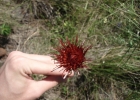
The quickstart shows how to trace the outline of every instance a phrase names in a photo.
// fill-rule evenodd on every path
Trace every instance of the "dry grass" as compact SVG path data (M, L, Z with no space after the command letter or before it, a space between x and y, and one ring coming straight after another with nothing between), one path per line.
M111 0L113 1L105 0L87 0L89 1L83 0L78 2L73 0L69 1L63 0L59 1L55 0L50 0L55 10L55 15L54 19L50 21L46 19L37 19L30 22L24 23L20 23L10 17L9 13L0 12L1 14L0 19L0 23L4 22L8 22L14 25L13 29L14 29L15 34L11 34L11 38L15 39L18 44L13 50L19 50L28 53L42 54L45 55L49 54L53 51L53 47L58 45L58 38L64 39L67 37L71 39L77 35L80 37L80 41L85 41L85 45L93 45L93 47L90 51L86 56L93 60L89 65L89 69L80 71L80 76L76 75L70 80L65 84L63 84L57 88L52 91L59 91L59 95L58 100L62 98L66 100L124 100L139 100L140 90L140 64L139 60L140 50L140 39L139 34L140 30L139 19L140 18L138 13L139 9L135 0L126 0L128 1L120 0ZM10 7L14 7L13 11L17 6L22 4L16 4L16 6L12 5L13 6L9 5L9 10L6 12L11 12ZM8 8L4 6L0 8L0 11L7 9ZM43 100L47 100L47 94L45 94ZM51 97L50 100L54 100Z

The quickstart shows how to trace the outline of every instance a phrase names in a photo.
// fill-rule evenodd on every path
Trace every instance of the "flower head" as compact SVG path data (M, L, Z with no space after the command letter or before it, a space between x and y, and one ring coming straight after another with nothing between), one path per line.
M62 40L60 40L60 47L59 45L56 49L58 52L58 54L55 54L56 59L59 64L57 68L63 67L64 68L64 72L67 71L65 72L71 73L73 71L78 70L76 69L87 67L84 63L84 62L88 60L85 57L86 52L91 48L91 46L85 47L84 48L83 44L79 44L78 37L75 37L77 38L73 41L68 40L68 38L65 42Z

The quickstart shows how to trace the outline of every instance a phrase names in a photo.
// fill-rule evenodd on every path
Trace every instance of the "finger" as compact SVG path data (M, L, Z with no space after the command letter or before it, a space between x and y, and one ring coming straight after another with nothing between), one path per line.
M44 62L47 63L54 63L54 59L52 57L48 56L41 55L29 54L23 54L23 56L28 58L31 59Z
M59 66L55 64L46 63L34 60L30 59L25 59L27 58L23 59L23 61L21 61L20 66L21 64L22 62L23 64L21 65L25 65L21 67L23 68L23 69L26 74L37 74L52 75L60 75L68 73L63 71L66 69L62 67L60 68L56 68ZM73 74L69 75L70 76Z
M45 55L47 56L43 55L32 54L22 53L21 51L21 56L34 60L41 61L47 63L54 63L54 59L52 57Z
M50 76L45 79L40 81L36 81L32 82L31 86L33 86L35 90L37 90L39 95L41 95L47 90L48 90L53 87L57 85L59 85L57 84L65 81L67 80L65 78L65 80L61 77L63 76Z

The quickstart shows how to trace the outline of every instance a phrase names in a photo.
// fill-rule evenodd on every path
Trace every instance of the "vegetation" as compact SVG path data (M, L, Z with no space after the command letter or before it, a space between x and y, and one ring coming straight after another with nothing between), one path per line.
M100 0L96 1L90 0L75 1L63 0L61 2L56 0L51 1L55 2L54 7L56 6L57 10L56 12L59 13L56 17L55 23L51 24L51 31L55 37L56 38L60 37L64 39L67 37L71 38L78 34L81 40L81 41L85 40L89 43L86 43L94 45L90 52L87 56L91 58L93 62L89 62L89 70L80 71L81 76L75 76L75 78L67 83L62 85L62 96L68 99L70 98L74 100L133 100L138 100L140 97L140 60L140 24L139 20L140 18L138 5L139 1L130 0L124 1L126 0Z
M0 35L4 36L8 36L11 32L12 30L10 25L5 23L1 25L0 26Z
M139 6L140 4L139 0L49 0L49 5L51 17L46 17L47 15L45 11L46 6L42 7L46 2L43 0L28 0L29 7L32 13L39 12L33 17L39 22L36 24L40 34L38 37L32 37L32 34L25 42L24 47L29 47L34 50L29 52L40 54L45 54L52 53L52 48L57 46L59 44L58 41L59 38L64 39L68 38L72 40L74 36L79 36L80 41L85 43L83 45L92 45L92 47L86 56L92 60L88 62L88 69L83 69L79 70L80 74L79 76L75 71L75 76L70 79L68 79L67 83L61 84L58 88L61 92L61 96L63 99L74 100L139 100L140 96L140 10ZM38 11L37 9L40 6L36 3L43 2L41 7ZM9 33L10 28L1 28ZM25 0L20 0L19 4L23 4ZM33 3L35 7L31 7L31 3ZM23 52L24 51L29 49L28 48L24 48ZM42 9L44 10L40 13L41 8ZM23 48L19 49L22 51ZM33 76L37 78L39 77ZM1 33L4 34L8 33Z

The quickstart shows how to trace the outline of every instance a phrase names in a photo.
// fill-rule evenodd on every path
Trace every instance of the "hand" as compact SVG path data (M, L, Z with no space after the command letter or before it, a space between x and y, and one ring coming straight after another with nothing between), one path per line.
M62 68L52 71L57 66L54 64L54 60L49 56L45 56L30 54L26 54L18 51L15 51L11 52L3 65L0 69L0 99L3 100L33 100L39 97L47 90L57 85L57 84L62 82L65 81L62 76L63 71L60 71ZM45 79L38 81L33 80L33 79L29 76L33 74L40 74L47 75L47 77ZM72 76L71 74L70 76Z

